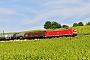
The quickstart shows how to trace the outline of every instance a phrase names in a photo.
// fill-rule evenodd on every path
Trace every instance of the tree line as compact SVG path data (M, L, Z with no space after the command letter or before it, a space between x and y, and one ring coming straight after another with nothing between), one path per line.
M50 29L63 28L68 28L70 26L63 24L65 25L62 25L55 21L51 22L52 21L46 21L44 25L45 30L46 29ZM72 27L80 26L84 26L84 24L83 22L78 22L80 23L73 23L73 26ZM90 25L90 22L87 22L85 25Z
M84 26L84 24L83 22L78 22L80 23L73 23L73 27L80 26ZM87 22L85 25L90 25L90 22Z

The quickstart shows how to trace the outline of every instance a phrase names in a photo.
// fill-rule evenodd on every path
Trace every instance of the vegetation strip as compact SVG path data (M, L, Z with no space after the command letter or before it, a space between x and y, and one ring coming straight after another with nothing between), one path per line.
M11 41L7 42L0 42L0 49L1 47L0 52L0 60L60 60L58 59L65 60L89 60L90 58L90 54L89 56L90 52L90 36L76 36L78 37L71 38L71 41L69 37L68 38L66 37L55 38L47 39L33 40L21 41L9 42Z

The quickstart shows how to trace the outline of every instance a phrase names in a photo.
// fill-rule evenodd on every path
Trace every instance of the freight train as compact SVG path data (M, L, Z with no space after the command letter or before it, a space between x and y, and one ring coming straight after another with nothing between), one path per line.
M32 39L43 38L47 38L58 37L67 36L65 37L70 36L74 37L77 36L77 31L76 30L72 28L67 28L69 29L56 30L48 30L44 31L32 32L27 32L23 34L16 34L18 33L13 34L0 36L0 40L10 40L21 39L19 40L24 39Z

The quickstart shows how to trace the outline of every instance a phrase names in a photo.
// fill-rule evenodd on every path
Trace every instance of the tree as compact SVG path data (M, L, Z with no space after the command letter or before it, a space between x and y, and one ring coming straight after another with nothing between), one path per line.
M79 26L78 25L78 23L73 23L73 27Z
M61 23L60 25L59 23L57 28L61 28Z
M50 21L46 21L44 25L45 30L46 29L50 29L51 27L51 22Z
M80 26L84 26L83 22L79 22L78 25Z
M90 25L90 22L87 22L86 25Z
M68 28L70 26L66 25L62 25L62 28Z
M51 28L55 28L54 29L59 27L59 24L56 22L54 20L51 24Z

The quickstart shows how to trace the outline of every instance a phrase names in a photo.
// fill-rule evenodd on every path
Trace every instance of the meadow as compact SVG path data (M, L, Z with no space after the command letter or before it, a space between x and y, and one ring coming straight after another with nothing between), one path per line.
M90 35L90 31L88 30L90 30L90 26L77 26L79 27L74 27L77 31L79 35L86 34Z
M90 60L90 36L77 36L75 37L64 37L54 38L48 39L32 40L16 41L10 41L0 42L0 60Z

